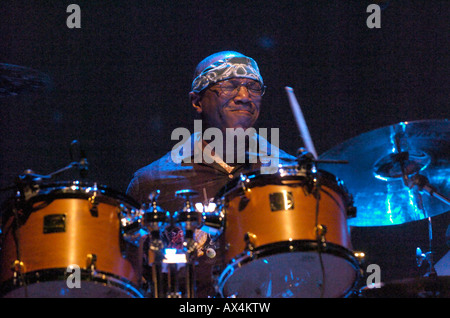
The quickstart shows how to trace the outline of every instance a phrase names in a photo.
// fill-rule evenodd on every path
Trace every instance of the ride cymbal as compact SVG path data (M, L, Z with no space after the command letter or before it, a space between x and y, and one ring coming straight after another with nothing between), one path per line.
M450 168L449 164L450 150L450 121L446 119L440 120L425 120L409 122L403 122L374 130L350 139L322 154L318 159L335 160L347 160L348 164L336 165L320 163L320 168L329 172L343 180L349 192L354 197L354 204L357 209L357 217L348 220L349 226L383 226L399 224L435 216L450 211L450 207L447 199L450 192Z

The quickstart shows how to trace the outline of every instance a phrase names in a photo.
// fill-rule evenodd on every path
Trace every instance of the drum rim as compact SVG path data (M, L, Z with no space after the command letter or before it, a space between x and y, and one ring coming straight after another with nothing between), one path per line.
M330 254L344 259L352 266L355 271L355 278L352 285L340 296L344 298L348 297L354 293L362 277L360 263L350 250L340 245L328 242L323 243L312 240L294 240L292 241L284 241L272 243L260 246L251 251L246 251L233 258L225 267L217 279L216 282L220 296L226 298L223 293L223 290L227 281L235 270L253 261L269 256L273 256L279 254L298 252L317 252L320 245L323 254Z
M57 199L88 199L95 196L99 203L105 203L111 205L121 205L128 210L140 210L140 204L132 198L125 194L104 185L98 185L95 183L85 182L81 182L74 180L76 181L59 181L48 183L39 184L36 188L35 193L33 193L27 198L20 198L17 202L26 208L33 210L32 205L37 202L47 201L51 202Z
M11 217L16 217L13 212L14 208L24 211L20 217L21 223L25 223L31 214L46 207L56 200L72 199L89 200L95 198L95 203L101 203L116 207L120 207L120 211L129 215L139 214L141 207L139 203L127 195L104 185L97 185L96 183L75 181L62 181L48 182L35 185L32 191L26 195L22 193L20 197L10 198L9 207L5 206L2 215L3 221Z
M346 206L353 206L353 200L346 187L344 181L333 174L324 170L318 169L316 173L300 171L298 172L302 174L291 174L281 175L279 171L273 174L263 174L257 170L244 175L249 181L246 185L247 188L253 188L259 186L271 185L290 186L289 184L283 184L282 181L289 180L298 180L304 182L309 178L314 176L319 178L319 180L326 180L326 182L321 182L320 184L328 187L339 194L343 199ZM238 176L230 181L218 191L215 197L215 201L223 201L226 197L239 195L243 191L238 182L242 180L242 176ZM267 182L261 182L260 179L261 179Z
M62 281L66 280L68 274L66 268L51 268L47 269L44 269L28 272L21 274L26 281L26 284L15 283L19 278L12 278L2 282L0 285L0 297L4 297L9 293L19 288L40 283ZM107 286L109 285L123 290L129 294L134 298L144 298L144 291L139 288L136 284L129 280L118 275L103 271L96 270L94 271L81 268L80 271L81 277L81 281L88 282L93 282Z
M131 197L106 185L98 184L94 182L90 182L75 180L69 181L62 181L46 182L42 183L37 186L38 190L35 196L32 197L28 200L32 200L35 198L43 196L59 195L64 196L64 195L68 196L71 194L83 194L83 196L89 197L90 191L85 191L91 189L93 192L95 188L100 195L118 200L133 206L137 208L141 205Z

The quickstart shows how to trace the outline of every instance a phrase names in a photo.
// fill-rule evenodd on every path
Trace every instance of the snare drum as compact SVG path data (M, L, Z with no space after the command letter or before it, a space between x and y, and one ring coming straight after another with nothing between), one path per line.
M16 207L4 218L0 270L1 293L4 297L144 297L142 289L143 256L142 245L139 241L140 211L133 200L104 186L90 185L74 181L40 185L25 197L17 201ZM128 235L137 242L130 242Z
M357 284L360 270L358 260L354 257L347 223L348 211L353 211L352 201L345 189L343 183L334 176L324 171L320 171L314 174L296 169L288 170L281 167L278 172L270 175L257 173L244 176L231 182L219 192L219 210L224 216L223 230L225 246L224 266L217 280L217 290L223 297L270 298L329 297L344 297L350 294Z

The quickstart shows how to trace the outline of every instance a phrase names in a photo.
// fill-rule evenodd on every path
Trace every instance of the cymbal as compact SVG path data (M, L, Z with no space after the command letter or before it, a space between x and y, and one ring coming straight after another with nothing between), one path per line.
M27 92L36 92L51 88L51 81L49 76L36 70L26 67L4 63L0 63L0 97L13 96Z
M448 198L450 191L450 168L449 164L450 148L450 121L446 119L404 122L384 127L365 133L346 141L321 155L318 159L337 160L346 160L349 164L332 164L320 163L318 167L333 174L343 181L348 191L353 197L357 212L356 217L348 220L349 226L386 226L406 223L432 217L450 211L450 207L447 202L438 198ZM427 181L425 187L414 182L419 177Z

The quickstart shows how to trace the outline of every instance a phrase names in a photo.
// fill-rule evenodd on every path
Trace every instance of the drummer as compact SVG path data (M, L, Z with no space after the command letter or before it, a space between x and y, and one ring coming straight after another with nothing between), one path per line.
M159 189L160 193L156 204L166 211L174 212L183 209L185 199L175 196L176 191L187 189L194 190L198 195L191 198L192 202L208 205L219 191L232 180L240 175L254 171L261 171L266 167L266 173L275 172L278 164L291 163L295 158L278 148L278 140L268 142L267 138L253 128L260 114L262 98L265 91L265 86L256 61L238 52L232 51L223 51L208 56L198 64L195 70L189 98L195 114L194 133L178 142L171 151L161 158L135 172L126 193L141 203L148 203L150 194ZM197 286L197 297L215 296L212 278L212 270L218 257L211 258L199 249L198 266L196 270ZM182 232L177 228L166 229L168 247L179 248L182 241ZM197 233L197 239L205 244L204 233ZM186 129L181 128L178 131L182 137ZM227 133L231 130L234 134L232 138ZM221 133L221 138L216 137Z

